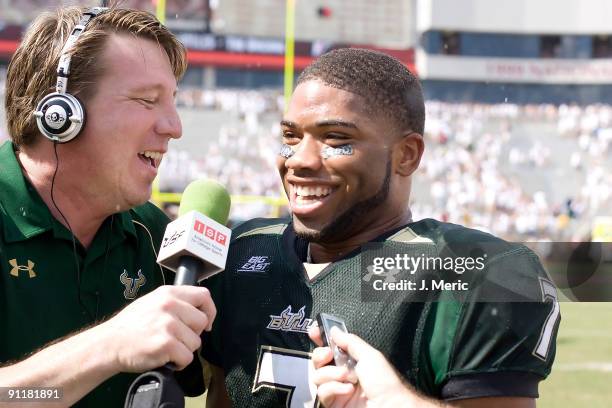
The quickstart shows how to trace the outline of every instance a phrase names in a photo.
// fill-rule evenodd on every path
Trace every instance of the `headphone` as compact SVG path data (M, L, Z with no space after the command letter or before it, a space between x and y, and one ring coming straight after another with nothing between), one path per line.
M85 123L85 110L80 101L74 96L67 92L68 80L71 56L68 52L92 19L108 9L104 7L95 7L84 12L79 22L73 29L63 48L59 61L57 72L56 92L48 94L40 100L33 115L36 119L38 128L45 137L54 142L61 143L69 142L79 134Z

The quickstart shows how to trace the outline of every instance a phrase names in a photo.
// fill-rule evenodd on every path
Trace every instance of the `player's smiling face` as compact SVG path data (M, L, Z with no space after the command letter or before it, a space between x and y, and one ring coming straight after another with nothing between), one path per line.
M385 135L391 131L391 126L367 111L365 99L353 93L328 86L319 81L313 80L302 83L296 89L282 123L282 142L291 148L285 148L287 154L278 158L277 163L293 216L294 226L297 233L313 241L336 242L367 227L372 223L389 216L385 205L389 189L391 173L390 162L390 148ZM331 152L328 147L335 148L327 158L324 152Z

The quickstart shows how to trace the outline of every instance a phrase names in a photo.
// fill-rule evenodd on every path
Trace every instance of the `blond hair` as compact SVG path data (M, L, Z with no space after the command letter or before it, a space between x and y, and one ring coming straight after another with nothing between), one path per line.
M27 146L35 142L39 133L33 114L38 102L47 94L55 91L58 64L62 49L73 28L79 21L86 8L78 7L66 7L51 13L44 13L34 20L27 30L21 43L12 58L7 71L5 102L7 124L10 137L16 145ZM92 19L71 49L71 59L68 92L85 102L95 93L97 80L102 76L104 67L99 60L109 37L113 34L129 34L141 38L153 40L161 46L169 57L170 64L177 81L181 78L187 67L186 50L176 37L151 14L144 11L113 7Z

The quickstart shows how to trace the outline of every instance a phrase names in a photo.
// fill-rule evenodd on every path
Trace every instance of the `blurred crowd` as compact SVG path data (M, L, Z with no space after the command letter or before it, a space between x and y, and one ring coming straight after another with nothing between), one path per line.
M225 89L205 90L197 88L181 90L177 96L177 103L179 107L229 111L245 116L255 116L267 113L272 113L281 114L284 104L283 96L276 90L233 90Z
M178 108L214 111L232 113L232 120L218 127L218 134L210 134L210 129L206 129L207 137L200 140L201 147L197 151L189 150L171 150L166 155L160 169L160 189L165 191L180 192L193 179L205 177L217 180L228 188L231 194L241 196L247 204L233 203L231 217L235 220L241 220L284 213L285 209L278 209L274 212L275 207L254 197L268 197L275 200L281 197L281 188L275 165L275 161L280 145L280 128L278 124L282 110L283 98L277 91L223 90L185 90L178 93L177 98Z
M612 105L572 106L499 104L492 105L427 101L426 149L420 168L415 176L411 203L414 219L429 217L482 229L511 240L576 240L588 237L595 216L612 214ZM232 210L233 220L286 214L287 208L275 205L284 197L275 165L280 145L280 121L284 99L278 90L216 90L186 89L179 92L176 100L182 113L191 112L193 120L184 122L185 134L199 132L205 127L207 137L194 140L188 148L171 148L160 167L159 187L161 191L181 192L192 179L207 177L218 180L234 195L239 197ZM0 98L4 92L4 71L0 68ZM8 138L5 127L0 125L0 141ZM217 115L219 126L212 125Z
M512 240L566 240L584 238L590 232L592 217L611 212L612 180L610 146L612 139L612 107L605 105L589 106L517 105L511 104L489 105L427 101L426 152L415 180L411 206L415 219L430 217L478 228ZM212 177L227 185L232 195L283 196L275 166L280 140L279 122L283 105L282 96L276 91L214 90L183 90L178 97L179 105L203 111L234 112L237 120L221 125L216 138L212 134L201 150L175 151L168 154L162 169L162 188L180 191L189 180L198 177ZM271 215L271 206L261 204L240 206L231 213L234 219ZM533 182L535 173L540 182Z
M428 143L421 169L425 179L421 184L430 195L414 202L412 206L416 219L429 216L482 229L503 237L516 240L573 240L588 237L594 215L610 214L612 197L612 158L610 154L612 107L603 105L586 107L541 105L537 106L457 104L427 102L426 134ZM536 177L541 183L533 182Z

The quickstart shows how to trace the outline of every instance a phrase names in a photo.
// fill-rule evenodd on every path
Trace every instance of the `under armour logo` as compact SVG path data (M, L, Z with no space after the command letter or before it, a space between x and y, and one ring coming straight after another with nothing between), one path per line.
M35 263L28 259L27 263L27 267L26 265L18 265L17 261L16 259L12 259L8 261L12 268L9 273L13 276L18 277L20 271L27 271L30 279L36 277L36 274L33 269L35 265Z
M129 300L135 299L138 291L140 287L141 287L146 283L146 279L139 268L138 272L138 279L129 278L126 270L124 268L124 272L120 275L120 279L121 283L126 287L123 293L125 298Z

